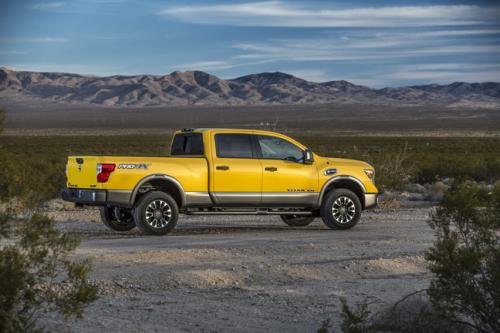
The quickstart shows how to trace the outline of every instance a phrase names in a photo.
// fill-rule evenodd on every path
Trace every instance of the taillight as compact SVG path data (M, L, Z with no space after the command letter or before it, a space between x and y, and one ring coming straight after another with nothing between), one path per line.
M111 173L115 170L115 164L97 164L97 180L99 183L103 183L107 182L109 178Z

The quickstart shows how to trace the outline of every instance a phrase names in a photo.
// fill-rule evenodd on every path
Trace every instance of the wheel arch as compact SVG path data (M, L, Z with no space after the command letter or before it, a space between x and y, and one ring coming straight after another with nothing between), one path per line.
M142 194L138 191L144 186L148 185L157 190L170 194L176 202L179 208L183 207L186 201L185 192L182 186L178 180L171 176L164 174L153 174L143 178L137 183L132 192L130 200L130 206L133 206L137 199Z
M344 188L350 190L356 194L360 201L364 210L365 206L365 197L366 189L362 182L358 179L356 177L344 175L340 175L331 178L324 184L321 190L318 203L320 207L322 203L327 194L334 189Z

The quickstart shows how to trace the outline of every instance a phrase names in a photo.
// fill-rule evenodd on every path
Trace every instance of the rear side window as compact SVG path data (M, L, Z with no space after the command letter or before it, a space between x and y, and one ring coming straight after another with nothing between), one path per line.
M252 148L252 144L250 135L244 134L216 134L215 138L217 157L226 158L253 158Z
M171 155L174 156L184 155L189 156L197 156L204 155L204 150L202 134L200 133L183 133L181 134L176 134L173 140L171 151Z

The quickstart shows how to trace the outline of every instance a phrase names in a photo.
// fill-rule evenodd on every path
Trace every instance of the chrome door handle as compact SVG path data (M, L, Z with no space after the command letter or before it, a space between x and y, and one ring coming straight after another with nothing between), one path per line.
M265 167L265 171L274 172L278 170L276 167Z
M226 171L230 169L229 166L223 165L219 165L221 166L216 166L216 169L219 170Z

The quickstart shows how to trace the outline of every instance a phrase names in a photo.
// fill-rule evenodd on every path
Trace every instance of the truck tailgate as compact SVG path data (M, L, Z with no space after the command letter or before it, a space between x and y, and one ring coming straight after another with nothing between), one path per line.
M94 156L69 156L67 164L67 184L68 188L97 188L97 163L98 157Z

